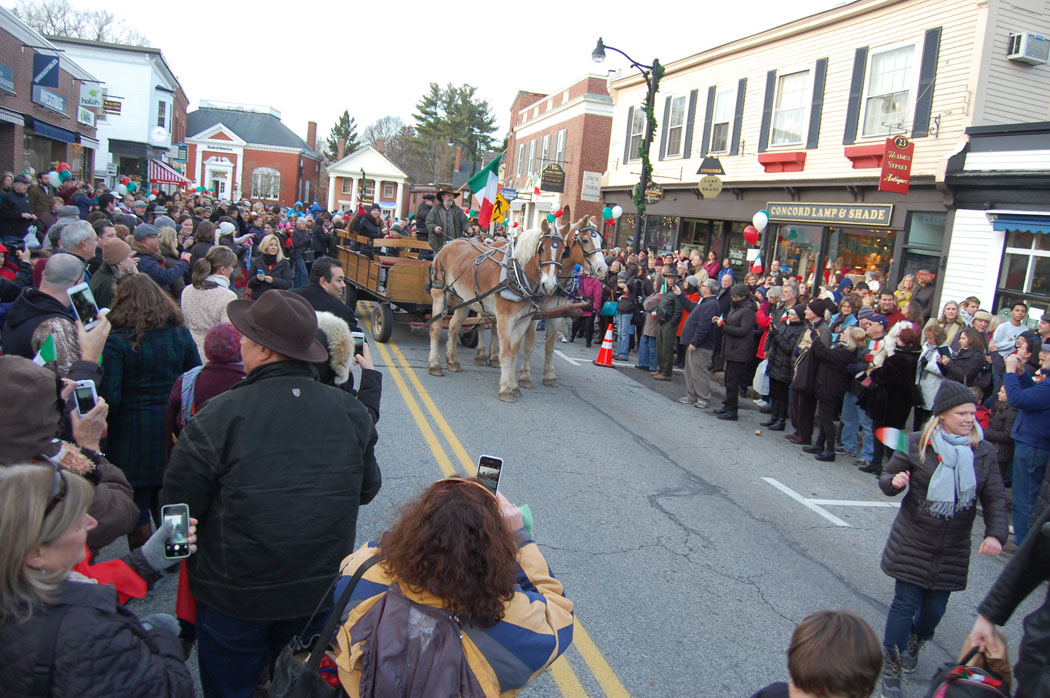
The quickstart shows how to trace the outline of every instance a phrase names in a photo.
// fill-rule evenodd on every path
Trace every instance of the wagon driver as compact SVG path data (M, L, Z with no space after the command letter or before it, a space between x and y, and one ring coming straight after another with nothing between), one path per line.
M431 248L436 252L449 240L465 236L470 222L460 207L455 205L455 198L459 196L459 192L454 191L450 187L442 186L438 190L439 205L432 208L426 218L425 222L428 232L428 242Z

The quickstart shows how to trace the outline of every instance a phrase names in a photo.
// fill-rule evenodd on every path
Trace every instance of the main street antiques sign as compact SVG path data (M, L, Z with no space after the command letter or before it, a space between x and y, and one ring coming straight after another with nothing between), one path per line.
M565 177L565 171L558 163L551 163L544 168L541 175L540 189L543 191L559 193L564 193Z
M784 202L768 202L766 208L772 221L874 226L889 227L891 223L893 204L851 204Z
M711 198L716 198L721 192L723 188L723 183L720 177L713 175L707 175L700 180L698 184L698 189L702 197L706 199Z
M886 139L878 190L903 194L907 194L909 190L911 171L915 145L902 135Z
M660 185L654 182L652 182L646 187L644 196L646 204L651 205L658 203L663 199L664 191Z

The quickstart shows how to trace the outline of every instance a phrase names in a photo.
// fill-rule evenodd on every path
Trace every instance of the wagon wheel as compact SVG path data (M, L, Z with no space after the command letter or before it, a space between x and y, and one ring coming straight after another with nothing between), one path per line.
M394 321L393 317L393 313L389 305L380 303L376 305L372 312L371 318L373 338L379 342L385 342L389 340L392 334Z
M461 330L459 335L460 343L465 347L471 349L476 348L479 340L479 334L477 326L475 325Z

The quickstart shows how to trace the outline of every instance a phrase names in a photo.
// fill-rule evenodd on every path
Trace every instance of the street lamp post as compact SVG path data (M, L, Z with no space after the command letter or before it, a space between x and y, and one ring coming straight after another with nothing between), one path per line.
M646 208L645 192L652 178L652 168L649 156L653 137L656 129L656 121L654 112L655 98L660 80L664 73L664 68L656 58L651 65L640 64L621 50L604 44L600 37L592 54L592 59L597 63L604 62L606 49L617 52L626 58L632 66L640 71L647 86L647 90L643 108L646 120L640 152L642 163L640 178L633 198L636 205L635 236L639 252L645 249L645 225L644 221ZM627 137L630 138L630 124Z

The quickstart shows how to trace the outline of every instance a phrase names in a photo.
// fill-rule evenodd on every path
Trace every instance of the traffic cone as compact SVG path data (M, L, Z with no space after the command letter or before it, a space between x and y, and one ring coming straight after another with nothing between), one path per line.
M613 367L613 360L612 362L613 352L612 346L613 338L613 325L610 323L602 343L598 357L593 362L596 366Z

